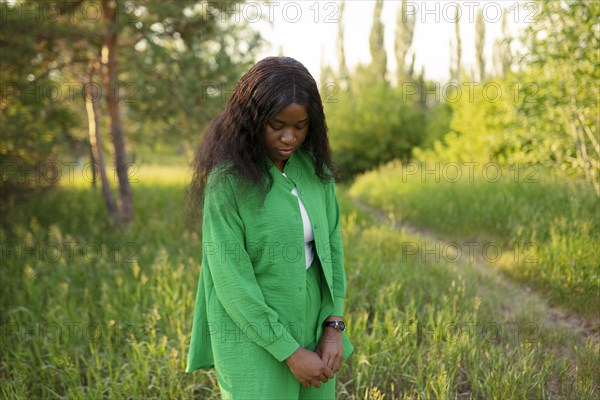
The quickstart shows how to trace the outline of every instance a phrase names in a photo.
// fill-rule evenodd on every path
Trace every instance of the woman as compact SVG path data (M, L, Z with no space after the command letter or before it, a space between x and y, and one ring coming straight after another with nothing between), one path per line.
M211 124L195 156L194 175L190 188L191 200L203 213L202 238L203 244L201 272L196 300L187 371L214 367L223 398L241 399L335 399L335 374L353 350L344 330L343 310L346 287L340 227L340 213L335 191L336 169L332 161L322 103L314 79L302 64L291 58L269 57L257 63L240 79L224 111Z

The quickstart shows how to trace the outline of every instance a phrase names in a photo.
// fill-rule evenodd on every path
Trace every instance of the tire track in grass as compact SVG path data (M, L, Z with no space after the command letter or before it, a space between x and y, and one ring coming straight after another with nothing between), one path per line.
M500 296L491 293L489 289L480 284L477 288L478 295L482 298L493 295L501 299L501 312L506 316L517 316L530 309L535 310L540 319L539 323L546 329L552 331L561 331L574 334L583 341L590 339L596 347L600 345L600 322L593 323L560 307L551 304L540 292L531 290L530 288L515 282L497 272L492 265L480 255L473 258L473 262L465 261L461 263L472 265L478 274L493 284L493 290L497 292L502 291L504 295ZM356 197L348 196L351 201L361 210L374 216L378 221L392 226L396 229L405 231L410 234L421 238L426 242L443 244L451 248L453 243L440 237L428 230L416 227L405 221L395 221L380 209L375 207ZM572 358L571 350L562 345L565 356Z

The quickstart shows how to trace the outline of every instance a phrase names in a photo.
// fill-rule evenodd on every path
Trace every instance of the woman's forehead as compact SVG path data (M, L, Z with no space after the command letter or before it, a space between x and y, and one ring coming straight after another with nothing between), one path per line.
M291 103L282 109L274 115L273 119L284 121L299 121L307 119L309 117L309 113L307 107L303 105L295 103Z

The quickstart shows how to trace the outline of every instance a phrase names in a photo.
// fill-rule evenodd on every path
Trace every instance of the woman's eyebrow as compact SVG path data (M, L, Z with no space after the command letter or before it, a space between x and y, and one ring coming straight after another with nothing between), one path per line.
M285 124L286 122L287 121L280 120L276 118L273 118L273 122L276 122ZM306 118L296 122L294 123L296 124L305 122L309 120L309 117L306 117Z

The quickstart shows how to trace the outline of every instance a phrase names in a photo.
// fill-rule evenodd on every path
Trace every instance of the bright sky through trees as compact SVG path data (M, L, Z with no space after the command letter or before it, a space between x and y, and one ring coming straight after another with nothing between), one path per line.
M457 8L461 16L460 22L463 47L463 64L467 70L475 68L475 17L479 9L483 9L486 23L486 42L485 51L488 69L492 67L493 43L500 37L502 13L509 9L509 29L514 33L534 21L539 10L533 1L498 1L480 0L476 1L408 1L407 13L414 13L417 17L416 31L411 51L416 51L416 72L425 66L427 78L446 82L449 76L450 42L454 35L453 22ZM339 1L282 1L278 2L249 2L242 6L242 17L252 21L252 13L261 13L264 20L256 24L267 40L272 44L272 48L262 53L259 57L281 54L296 58L305 64L315 77L319 76L322 59L337 69L336 50L337 22L339 15ZM344 21L346 57L350 69L357 64L370 62L369 45L369 31L371 27L374 4L373 0L350 0L346 2ZM388 71L395 71L396 67L393 52L397 13L401 1L385 0L383 11L383 22L385 26L385 44L388 54Z

